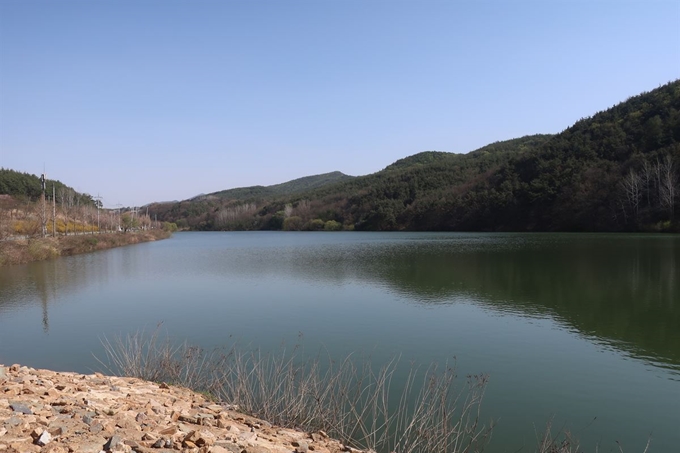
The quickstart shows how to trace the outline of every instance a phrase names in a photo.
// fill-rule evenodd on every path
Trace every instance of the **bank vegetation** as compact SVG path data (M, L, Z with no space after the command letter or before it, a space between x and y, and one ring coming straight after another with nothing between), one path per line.
M91 252L128 245L158 240L167 238L171 235L171 231L164 229L152 229L154 230L137 231L126 234L118 233L85 234L53 237L32 237L0 241L0 266L26 263Z
M0 169L0 265L21 264L100 250L166 238L178 228L173 223L153 221L147 212L132 208L105 209L99 198L78 192L59 181L48 180L44 181L36 176L7 169Z
M434 365L423 367L413 363L405 364L397 357L377 369L369 357L350 355L339 361L323 353L310 356L298 345L270 353L237 345L208 352L185 343L177 344L159 334L160 329L151 334L139 333L103 340L106 357L100 360L110 373L186 387L247 414L278 426L313 432L323 432L353 448L381 453L435 453L482 452L488 447L495 421L482 419L481 406L488 380L488 375L475 375L458 378L454 364ZM584 451L577 440L566 430L555 431L549 420L537 434L535 445L524 448L537 453L574 453Z

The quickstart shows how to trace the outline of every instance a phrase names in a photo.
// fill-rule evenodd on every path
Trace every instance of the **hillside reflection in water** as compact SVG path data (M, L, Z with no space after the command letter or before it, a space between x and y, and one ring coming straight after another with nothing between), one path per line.
M679 289L680 237L663 235L385 233L260 233L182 233L169 240L0 270L0 363L19 362L33 366L82 371L101 368L91 354L102 354L99 339L154 326L162 321L172 337L187 340L208 348L238 340L268 349L303 336L306 349L320 347L337 356L360 350L379 361L400 353L405 360L447 360L456 355L461 373L489 372L491 379L484 414L502 419L491 451L504 451L499 444L530 445L535 440L534 425L558 413L557 420L577 428L586 426L597 416L599 423L581 436L608 445L614 436L636 446L645 443L652 429L656 448L680 444L680 435L675 432L680 396L680 296Z

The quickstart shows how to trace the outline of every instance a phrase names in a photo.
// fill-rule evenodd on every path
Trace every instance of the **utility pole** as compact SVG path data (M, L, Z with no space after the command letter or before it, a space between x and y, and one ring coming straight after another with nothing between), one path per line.
M131 207L132 219L132 225L131 229L134 228L135 222L134 223L135 218L135 214L138 212L138 208L137 207L133 207L132 209Z
M47 219L46 218L46 194L45 196L46 188L46 175L44 172L41 176L41 185L42 191L41 195L42 207L42 217L41 221L42 225L42 237L46 237L47 233L46 224Z
M92 197L96 200L97 212L97 229L98 233L101 233L100 228L100 218L99 211L102 197L98 193L96 197Z
M53 237L56 237L56 203L55 188L55 184L53 183L53 232Z

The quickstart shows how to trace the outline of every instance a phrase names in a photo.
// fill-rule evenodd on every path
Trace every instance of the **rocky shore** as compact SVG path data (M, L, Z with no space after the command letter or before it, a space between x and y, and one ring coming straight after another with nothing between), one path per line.
M0 366L0 453L35 453L39 452L62 453L94 453L107 452L168 453L177 451L199 453L302 453L309 452L334 453L344 451L359 452L328 437L324 432L308 433L280 428L238 412L237 408L212 402L200 394L185 388L145 381L139 379L108 376L98 373L90 375L35 369L20 365Z

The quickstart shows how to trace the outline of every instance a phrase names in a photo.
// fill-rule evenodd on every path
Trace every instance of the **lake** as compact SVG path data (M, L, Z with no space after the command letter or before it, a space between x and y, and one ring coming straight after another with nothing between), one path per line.
M485 420L493 418L496 423L489 452L533 451L537 435L551 418L555 429L568 429L588 451L618 451L617 440L626 452L641 452L651 435L650 452L678 451L680 443L680 237L670 235L303 232L198 232L175 234L171 239L26 265L0 268L0 363L83 372L103 369L94 356L104 357L101 339L144 329L153 330L160 321L171 337L207 348L240 343L273 351L282 344L303 344L306 351L327 350L335 359L354 352L366 355L379 364L399 355L405 363L455 362L459 375L486 373L490 378L482 407Z

